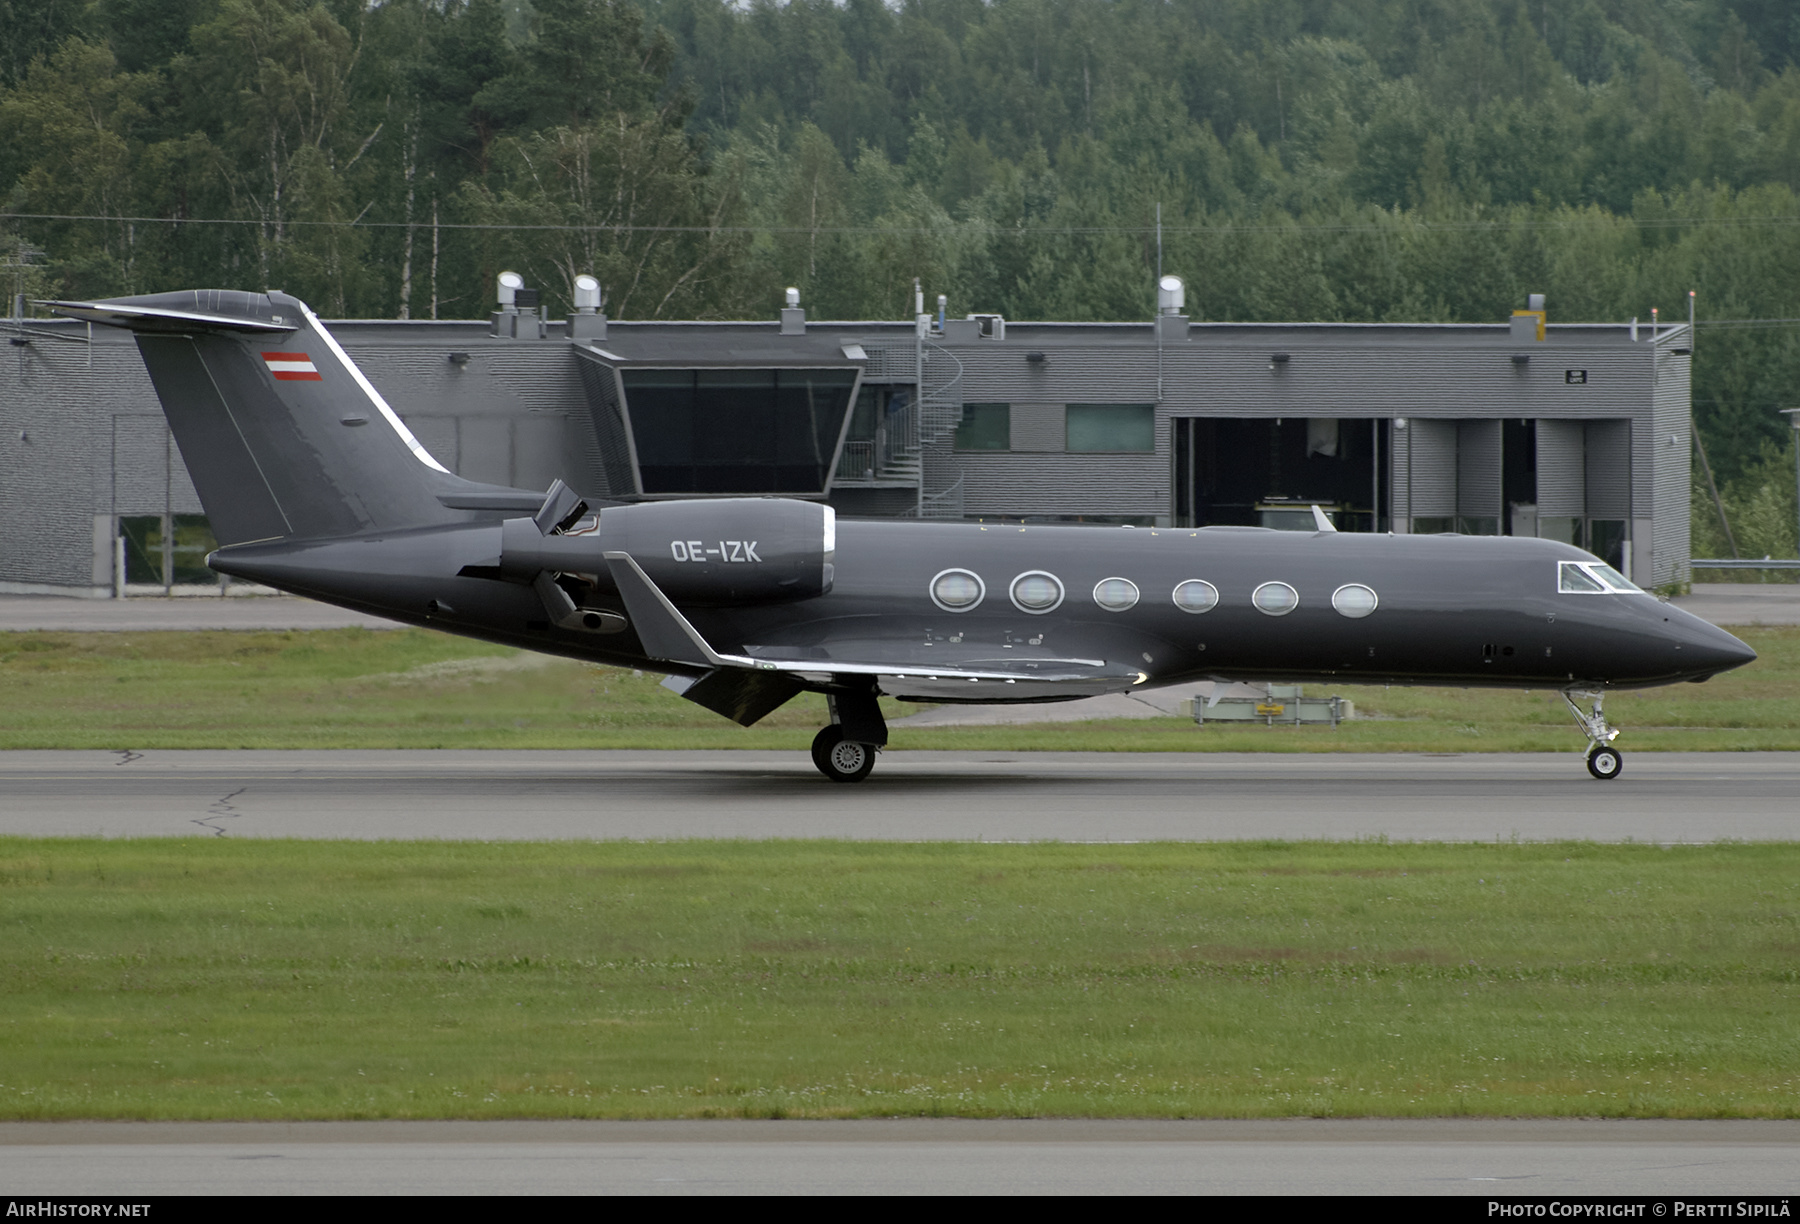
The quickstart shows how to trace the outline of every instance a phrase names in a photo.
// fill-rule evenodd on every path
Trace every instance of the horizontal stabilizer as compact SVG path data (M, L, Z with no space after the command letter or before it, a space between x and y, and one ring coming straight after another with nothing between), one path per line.
M488 486L469 491L461 490L438 494L437 501L447 508L482 511L535 513L543 503L543 494L527 490L515 490L497 486Z
M231 290L191 290L129 298L95 301L42 301L38 303L58 314L135 331L186 334L205 332L282 333L297 331L306 323L297 311L292 317L277 311L267 295Z

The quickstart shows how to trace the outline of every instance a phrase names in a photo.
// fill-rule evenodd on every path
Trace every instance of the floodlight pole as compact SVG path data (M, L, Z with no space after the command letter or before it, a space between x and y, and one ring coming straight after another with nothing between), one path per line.
M1796 555L1800 555L1800 408L1781 410L1789 419L1794 431L1797 513L1796 523L1797 527Z

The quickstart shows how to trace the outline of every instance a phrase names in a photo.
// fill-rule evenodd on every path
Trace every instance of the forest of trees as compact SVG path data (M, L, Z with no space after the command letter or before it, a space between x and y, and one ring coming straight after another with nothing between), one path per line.
M1796 555L1791 436L1777 410L1800 404L1800 13L1791 0L571 0L0 0L0 246L17 290L39 296L137 293L203 285L288 289L335 317L479 317L490 309L494 273L516 266L561 310L574 273L598 275L612 317L772 318L786 285L798 286L813 317L905 318L914 276L961 312L1071 320L1149 317L1161 207L1163 267L1188 278L1190 314L1211 320L1498 321L1544 291L1553 322L1685 319L1688 290L1696 291L1695 408L1742 552ZM1696 553L1726 549L1708 493L1695 511Z

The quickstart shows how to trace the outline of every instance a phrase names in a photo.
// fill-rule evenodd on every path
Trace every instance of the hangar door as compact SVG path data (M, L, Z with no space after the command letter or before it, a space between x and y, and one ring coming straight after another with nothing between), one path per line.
M1173 523L1184 526L1229 525L1291 526L1312 530L1311 504L1318 504L1342 531L1379 531L1389 515L1379 486L1388 432L1386 421L1353 418L1261 417L1176 417L1171 424ZM1014 446L1019 446L1016 420Z
M1626 419L1567 420L1543 419L1537 422L1538 492L1536 534L1587 549L1626 573L1631 512L1630 459L1630 421Z
M1503 422L1497 419L1454 420L1416 418L1396 420L1392 434L1392 501L1395 519L1417 533L1459 532L1465 534L1488 535L1503 534L1504 453L1505 445Z

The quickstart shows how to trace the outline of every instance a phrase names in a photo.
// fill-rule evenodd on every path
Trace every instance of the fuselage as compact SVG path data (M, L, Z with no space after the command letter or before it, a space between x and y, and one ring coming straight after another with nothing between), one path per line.
M829 596L802 606L717 612L717 627L751 644L906 643L908 662L976 660L1008 655L1101 659L1141 668L1151 685L1199 679L1292 680L1338 675L1348 682L1544 687L1653 685L1702 678L1755 657L1735 636L1643 593L1565 593L1559 590L1559 561L1595 562L1593 555L1557 542L1523 538L1309 533L1233 528L1192 529L844 522L839 527L836 582ZM979 576L986 594L967 611L947 612L928 596L932 578L949 567ZM1028 613L1009 597L1015 578L1036 572L1057 579L1064 595L1053 611ZM1204 582L1217 591L1217 604L1206 611L1185 611L1174 599L1178 586ZM1376 595L1376 607L1362 615L1344 615L1332 597L1346 586L1362 586ZM1113 612L1098 602L1096 587L1119 578L1136 587L1136 603ZM1252 600L1266 584L1283 584L1294 592L1292 609L1271 615ZM1277 591L1264 600L1278 609L1288 597Z
M1560 563L1597 564L1593 555L1556 542L1525 538L1282 532L1250 528L1188 529L845 520L837 524L830 590L811 598L744 605L693 603L681 609L717 650L783 662L806 660L828 675L833 659L908 666L1029 668L1064 661L1100 664L1125 687L1209 678L1552 688L1638 687L1701 679L1756 657L1733 636L1652 596L1633 591L1566 592L1559 583ZM410 621L556 653L669 671L690 670L646 657L630 631L598 635L551 626L532 587L473 575L498 553L499 526L470 524L339 540L244 546L215 553L216 569ZM1006 692L885 683L884 690L941 700L1054 700L1092 690L1032 684L1025 675ZM585 607L624 611L602 571L591 576ZM971 576L939 589L933 587L945 573Z

